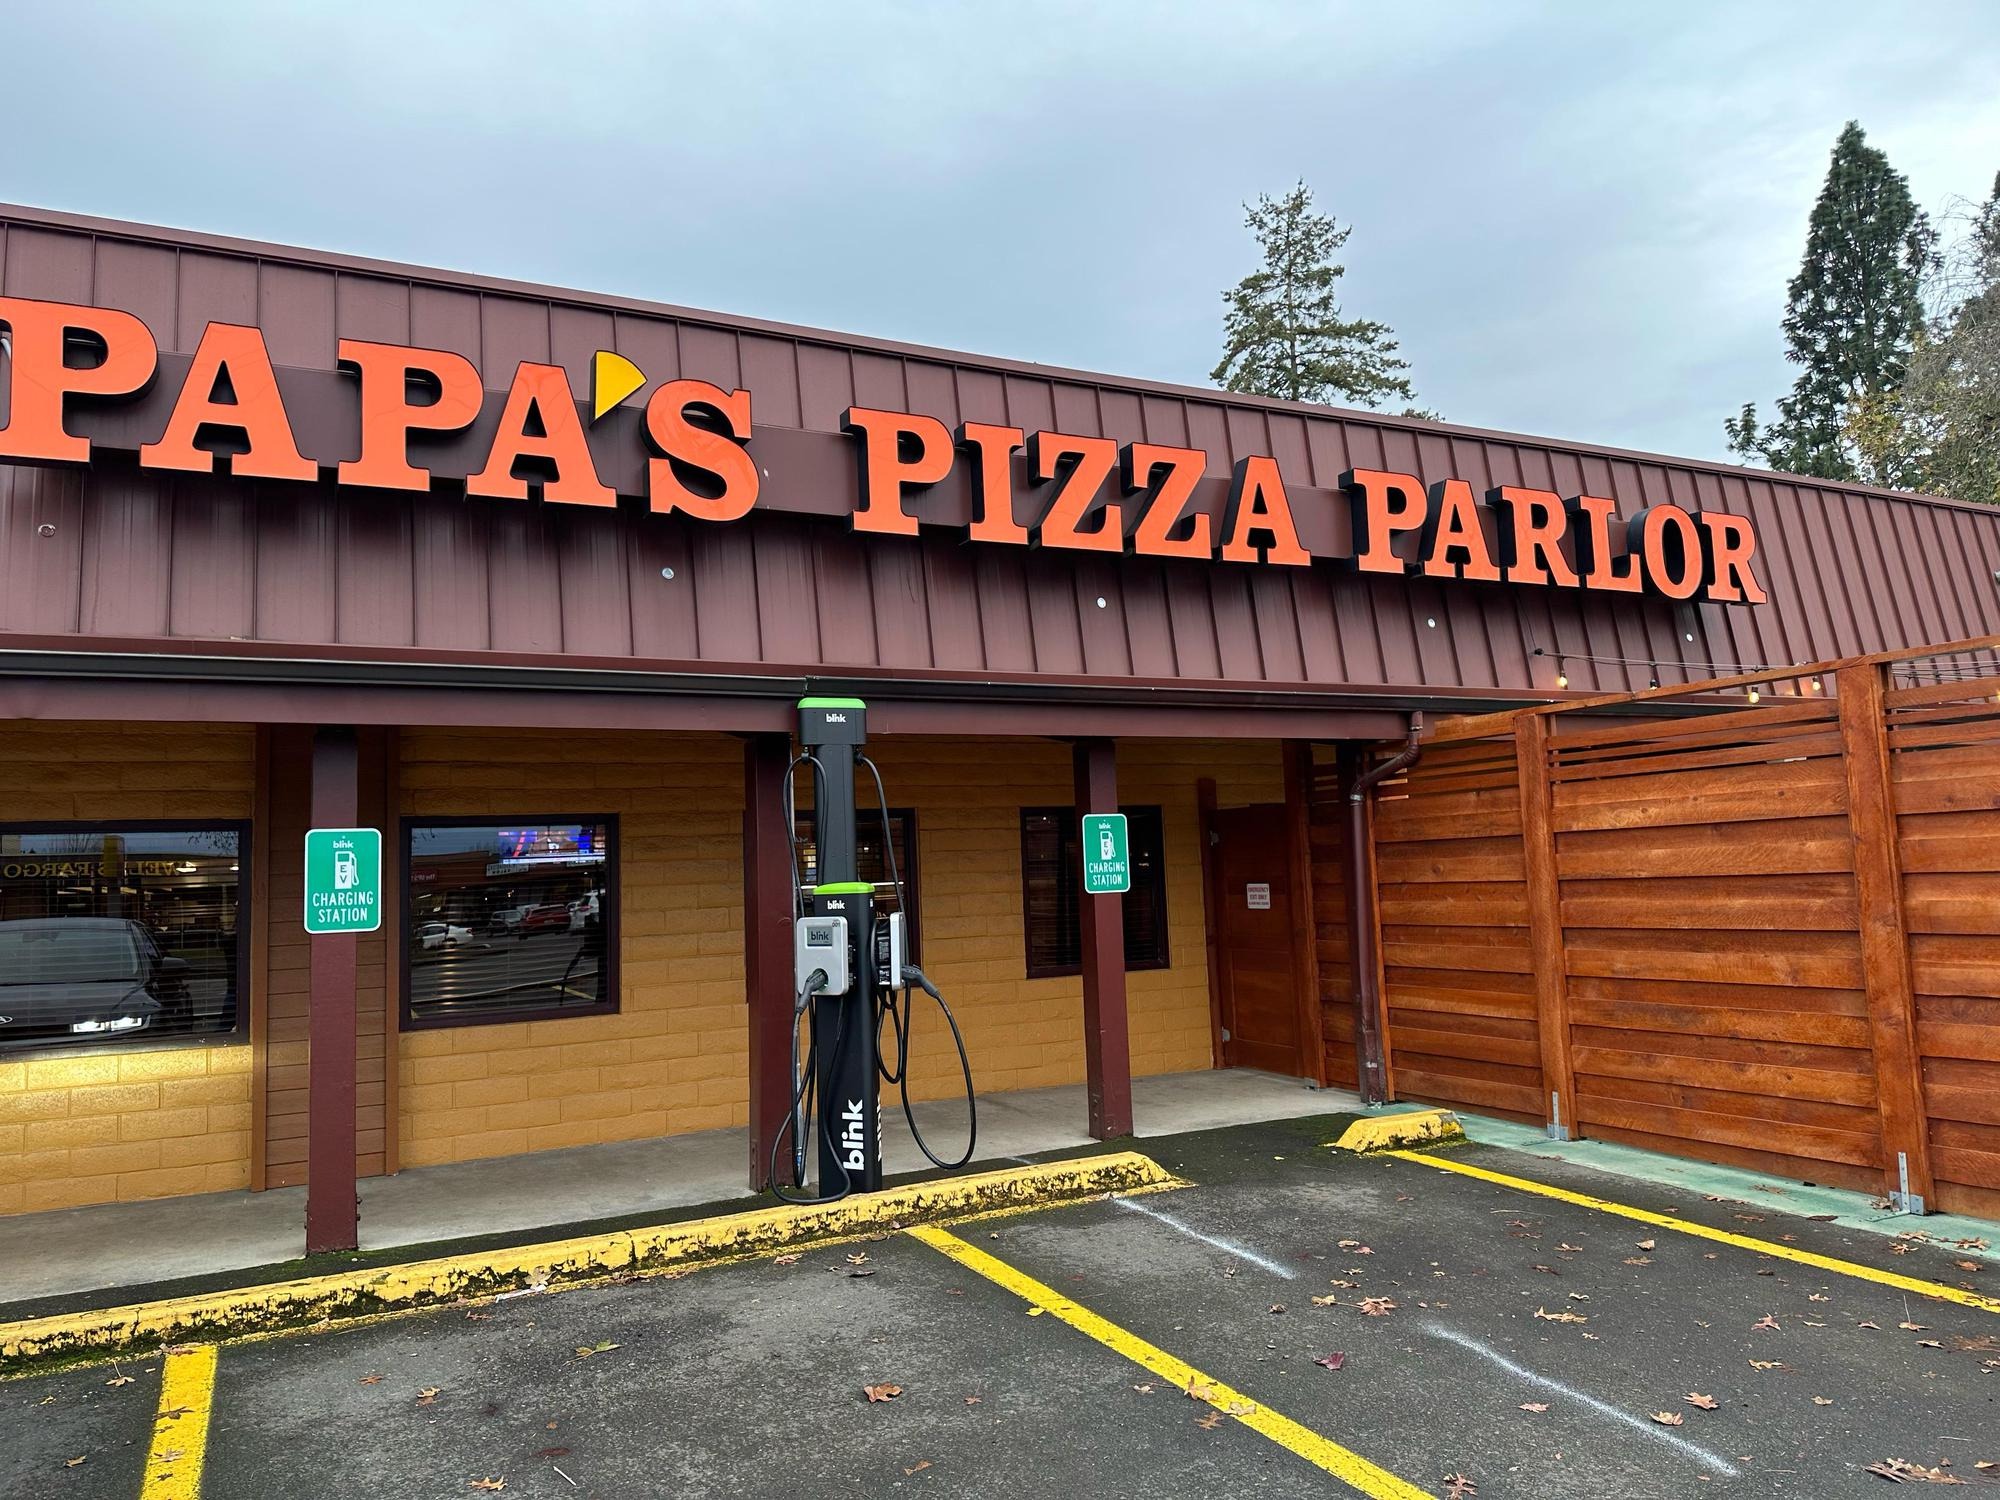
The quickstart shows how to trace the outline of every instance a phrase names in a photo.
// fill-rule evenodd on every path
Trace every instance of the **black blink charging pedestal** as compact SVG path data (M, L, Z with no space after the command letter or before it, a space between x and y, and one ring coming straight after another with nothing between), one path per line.
M809 907L812 919L844 918L845 986L841 993L821 992L812 997L814 1034L819 1039L815 1088L821 1125L817 1132L818 1192L874 1191L882 1182L878 1077L873 886L858 876L855 783L856 753L866 742L865 704L852 698L806 698L799 703L799 734L804 753L816 764L813 817L817 883Z

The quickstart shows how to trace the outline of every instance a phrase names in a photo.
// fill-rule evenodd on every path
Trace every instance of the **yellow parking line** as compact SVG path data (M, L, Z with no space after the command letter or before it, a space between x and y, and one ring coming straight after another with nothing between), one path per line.
M158 1409L139 1500L199 1500L204 1467L217 1362L217 1346L208 1344L171 1348L165 1352Z
M1384 1154L1524 1192L1542 1196L1695 1237L1784 1259L1815 1268L1992 1313L2000 1313L2000 1299L1946 1285L1721 1229L1465 1163L1411 1151L1396 1150Z
M1180 1389L1289 1450L1367 1496L1382 1500L1428 1500L1428 1493L1335 1442L1266 1407L1093 1312L944 1229L920 1225L903 1231Z

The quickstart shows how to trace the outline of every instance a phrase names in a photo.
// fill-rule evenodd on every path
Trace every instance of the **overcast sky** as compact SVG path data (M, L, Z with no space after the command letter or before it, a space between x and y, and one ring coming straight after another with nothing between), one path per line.
M1600 4L1176 5L516 3L102 4L0 6L0 199L556 283L1087 369L1202 384L1219 353L1221 289L1255 267L1240 203L1302 177L1354 233L1347 247L1346 309L1397 329L1424 402L1457 422L1698 456L1722 456L1721 417L1790 386L1777 321L1830 148L1844 120L1857 117L1928 207L1985 195L2000 167L2000 4Z

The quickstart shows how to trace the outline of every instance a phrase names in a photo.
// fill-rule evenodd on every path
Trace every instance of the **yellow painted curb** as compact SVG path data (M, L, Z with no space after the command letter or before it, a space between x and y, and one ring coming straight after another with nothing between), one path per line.
M1333 1145L1338 1149L1361 1153L1406 1148L1417 1145L1463 1140L1466 1136L1456 1115L1449 1110L1435 1109L1394 1114L1354 1121Z
M13 1367L201 1339L227 1338L530 1289L663 1272L708 1261L759 1254L779 1248L1101 1194L1179 1186L1181 1182L1140 1152L1123 1152L933 1180L817 1206L781 1205L699 1220L204 1293L133 1305L63 1314L0 1325L0 1378L21 1372Z

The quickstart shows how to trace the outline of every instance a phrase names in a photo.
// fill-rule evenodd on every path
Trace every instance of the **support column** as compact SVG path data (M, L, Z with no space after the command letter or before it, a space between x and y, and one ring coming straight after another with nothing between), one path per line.
M749 1187L761 1191L769 1178L772 1145L783 1126L792 1101L791 1045L794 1000L791 926L793 914L791 881L793 831L784 820L784 785L790 754L789 735L757 734L744 737L743 887L749 1071Z
M1311 740L1290 740L1282 743L1285 818L1292 893L1292 953L1296 987L1295 1002L1299 1032L1299 1075L1325 1087L1328 1079L1317 935L1317 911L1310 829L1310 791L1313 774L1313 748Z
M1905 1213L1925 1213L1934 1198L1927 1113L1914 995L1884 697L1885 666L1860 665L1839 669L1835 677L1860 923L1861 954L1877 1087L1886 1193L1893 1205Z
M1105 1140L1131 1135L1133 1126L1122 895L1079 895L1089 1132L1094 1139ZM1093 738L1072 742L1075 815L1118 812L1115 745L1111 739ZM1077 876L1081 890L1082 843L1079 835Z
M1561 913L1561 897L1554 836L1548 717L1531 713L1515 719L1514 735L1527 910L1546 1133L1558 1142L1579 1137L1570 1039L1565 941Z
M306 1253L357 1249L358 1231L356 1153L357 1051L356 1042L358 933L344 933L310 937L310 954ZM312 828L346 828L358 824L360 799L358 746L353 728L321 727L313 734L310 803Z

